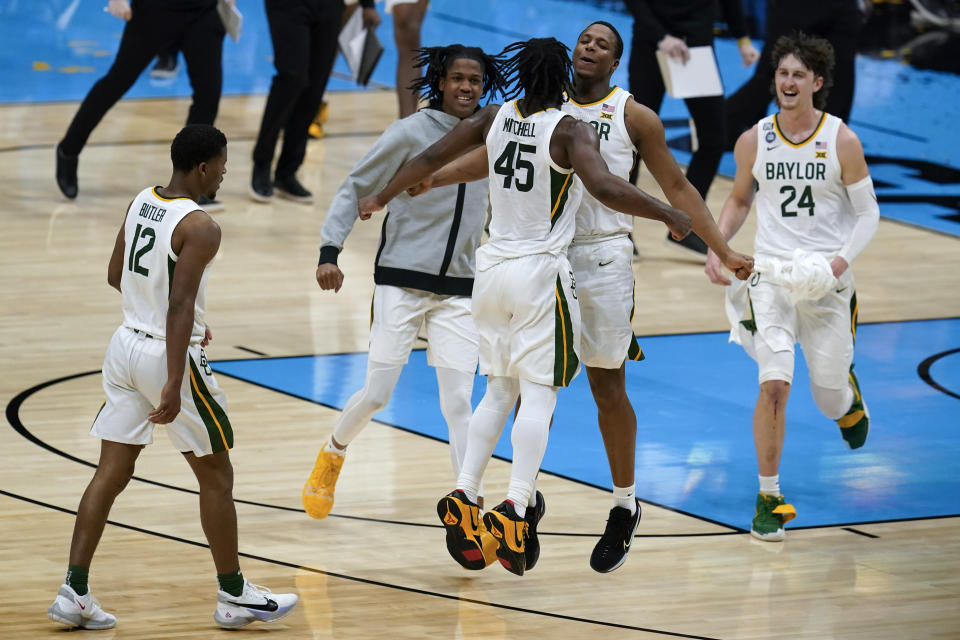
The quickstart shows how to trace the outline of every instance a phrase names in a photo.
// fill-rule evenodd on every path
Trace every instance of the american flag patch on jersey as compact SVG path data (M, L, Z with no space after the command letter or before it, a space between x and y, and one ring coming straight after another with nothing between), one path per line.
M823 151L827 150L827 142L823 141L816 141L815 144L815 150L819 150L817 151L823 150Z
M609 105L605 103L603 103L601 107L601 111L604 113L615 113L616 109L617 108L613 105Z

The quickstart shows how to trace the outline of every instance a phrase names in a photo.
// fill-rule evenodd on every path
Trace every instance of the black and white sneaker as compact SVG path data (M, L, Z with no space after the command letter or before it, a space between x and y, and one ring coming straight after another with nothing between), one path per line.
M631 547L634 535L641 517L640 500L636 500L636 513L631 515L628 509L621 507L615 507L610 510L605 530L603 534L593 550L590 561L591 568L598 572L603 573L611 572L621 566L625 561Z
M290 176L283 178L277 178L274 182L274 187L279 196L293 201L305 204L311 204L313 201L313 195L299 182L295 176Z
M270 202L273 198L274 194L274 190L273 185L270 179L270 166L254 164L249 194L254 201L264 203Z
M250 583L244 580L243 590L240 596L234 596L221 590L217 594L218 603L214 615L215 622L222 627L229 628L244 626L256 621L273 622L285 616L292 611L298 601L298 595L293 593L281 594L275 594L264 587Z
M528 506L526 510L525 519L528 525L527 538L525 549L525 559L526 565L525 570L529 571L535 566L539 558L540 552L540 546L537 534L537 526L539 522L545 514L545 500L543 494L538 490L536 493L536 504L534 507Z
M157 55L155 63L150 72L150 77L158 79L171 79L176 77L179 70L178 53L175 49L174 51L164 51Z
M59 143L56 149L56 179L58 187L63 195L70 200L77 198L78 188L77 168L78 166L78 156L70 156L63 152Z
M708 248L704 241L692 231L680 241L675 240L669 232L666 238L667 246L676 249L678 255L682 255L689 260L694 260L698 262L705 262Z

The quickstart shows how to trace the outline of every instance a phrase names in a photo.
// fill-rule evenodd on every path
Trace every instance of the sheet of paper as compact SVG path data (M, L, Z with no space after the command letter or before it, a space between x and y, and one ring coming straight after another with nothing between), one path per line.
M338 40L340 49L350 69L354 81L362 85L366 85L372 72L383 52L383 48L374 31L363 27L361 11L356 10L341 30Z
M231 5L225 0L218 0L217 9L222 22L226 31L235 42L238 42L242 28L243 17L235 5Z
M723 89L716 61L712 47L706 46L689 48L690 58L685 65L678 59L672 58L660 51L656 53L661 73L668 93L671 97L680 98L688 98L714 96L723 94Z

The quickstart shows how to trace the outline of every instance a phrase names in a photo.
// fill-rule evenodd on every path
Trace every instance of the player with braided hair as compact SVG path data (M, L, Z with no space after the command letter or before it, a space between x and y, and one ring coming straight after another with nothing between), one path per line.
M506 569L521 576L530 566L526 551L535 534L531 526L538 517L534 483L544 453L559 387L567 386L579 370L579 312L572 270L565 254L575 230L574 216L581 198L581 184L602 203L615 210L664 222L678 240L690 232L691 217L645 194L625 180L610 173L599 151L598 133L589 125L559 111L570 79L571 64L566 46L551 37L515 43L504 49L506 80L518 83L510 95L523 97L479 110L406 165L379 193L359 201L360 218L367 218L404 189L413 186L416 192L490 175L491 219L488 242L477 251L477 273L472 310L480 336L480 373L488 376L486 392L470 421L466 451L456 489L438 502L438 513L447 530L447 551L466 568L482 568L482 541L478 533L478 492L483 472L519 394L523 399L511 434L514 456L506 500L483 515L484 526L498 539L497 557ZM722 254L728 267L744 279L751 271L752 259L728 250ZM696 230L719 240L717 248L726 247L715 226L700 223ZM462 155L479 143L478 150Z
M391 215L384 219L381 249L377 252L368 369L364 387L349 399L327 442L323 445L301 495L305 510L312 518L325 518L333 506L335 487L348 444L360 433L374 415L386 406L422 325L428 338L428 363L436 368L441 410L449 428L451 458L455 475L459 474L471 412L471 398L478 357L478 336L471 312L471 295L474 282L475 252L479 244L488 207L486 180L473 183L447 186L415 200L403 193L389 202ZM321 231L323 237L316 277L321 289L339 291L345 278L336 260L357 218L357 200L380 190L404 163L450 131L462 119L474 113L482 97L501 92L503 81L498 59L477 48L453 45L420 49L417 60L426 73L414 86L430 104L413 115L392 123L350 173L333 198ZM493 562L495 543L487 538L488 561Z

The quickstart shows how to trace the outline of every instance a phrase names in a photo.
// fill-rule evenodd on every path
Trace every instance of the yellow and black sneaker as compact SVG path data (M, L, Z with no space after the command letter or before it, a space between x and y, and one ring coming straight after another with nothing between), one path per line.
M497 549L498 545L497 541L491 533L487 530L482 518L480 518L478 526L478 537L481 543L481 550L483 555L485 567L497 561Z
M527 537L528 525L524 518L518 517L511 501L504 501L483 515L483 519L486 527L498 542L497 555L499 561L509 572L522 576L526 568L525 545Z
M536 491L536 504L532 507L528 505L524 519L527 524L528 528L525 550L526 571L531 570L536 564L539 558L540 552L540 546L537 534L537 526L539 522L545 514L545 500L543 495L540 491Z
M854 395L853 401L847 413L836 421L841 430L841 434L850 449L856 449L864 446L869 430L869 412L863 400L860 390L858 381L851 364L849 375L849 383Z
M460 565L469 570L480 570L487 566L484 556L479 527L479 507L468 499L464 492L460 490L455 490L437 502L437 513L446 530L446 544L448 552Z
M313 139L318 139L323 138L325 134L323 127L328 118L328 102L323 102L320 107L317 114L311 124L308 130L308 136Z

